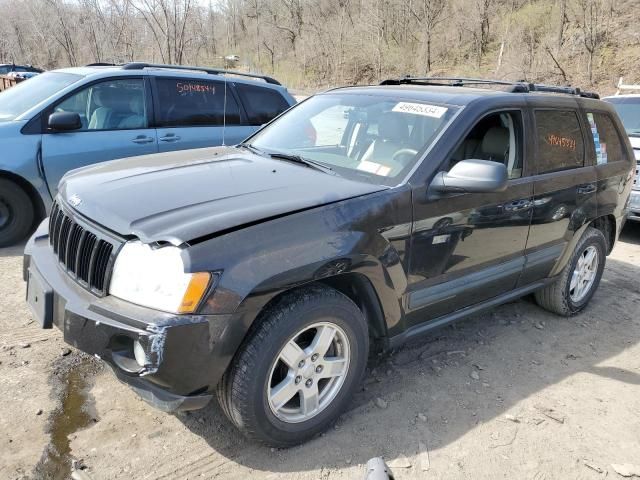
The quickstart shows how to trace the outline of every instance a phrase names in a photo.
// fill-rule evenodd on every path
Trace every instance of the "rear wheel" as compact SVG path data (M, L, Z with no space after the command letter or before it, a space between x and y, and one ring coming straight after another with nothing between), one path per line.
M605 266L607 246L605 237L601 231L590 226L580 239L568 264L555 282L540 290L535 293L536 302L542 307L552 312L565 316L573 315L584 309L597 289Z
M312 286L284 295L263 314L256 329L245 343L218 387L218 398L227 416L248 437L272 446L287 447L303 442L324 430L342 413L362 379L368 355L368 334L367 325L361 312L351 300L335 290L321 286Z
M33 224L35 214L33 205L30 198L24 190L15 183L7 179L0 178L0 247L4 247L12 245L24 239L29 232Z

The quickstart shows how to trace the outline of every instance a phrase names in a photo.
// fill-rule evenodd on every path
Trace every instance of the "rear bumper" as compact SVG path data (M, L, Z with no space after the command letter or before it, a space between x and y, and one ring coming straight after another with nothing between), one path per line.
M222 376L232 356L225 349L221 337L233 315L175 315L134 305L110 296L100 298L85 290L63 271L48 243L47 226L45 221L26 245L24 258L25 278L36 275L52 293L52 324L63 332L65 342L84 352L98 357L108 363L119 380L129 385L147 402L164 411L190 410L204 407L211 400L213 390ZM139 342L147 355L143 367L135 359L133 348L134 342ZM44 323L44 328L52 327Z

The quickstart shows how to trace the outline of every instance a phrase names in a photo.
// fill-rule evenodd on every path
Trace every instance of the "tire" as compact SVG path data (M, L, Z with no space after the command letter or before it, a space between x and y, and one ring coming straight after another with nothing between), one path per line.
M573 315L584 309L597 289L602 276L606 260L607 242L602 232L589 226L580 239L574 250L569 262L556 281L535 293L535 298L538 305L547 310L566 317ZM583 263L591 251L596 257L597 265L591 269L589 275L593 279L584 282L580 281L579 270L579 263ZM584 285L582 291L577 287L572 288L572 280L577 279L577 285Z
M328 428L344 410L362 381L367 361L369 344L367 324L362 313L350 299L334 289L318 285L311 285L284 295L264 311L254 329L242 345L218 386L218 400L228 418L249 438L270 446L282 448L300 444ZM317 339L332 338L326 354L318 347L319 356L314 357L314 346ZM291 353L287 364L281 359L285 351ZM311 401L316 388L319 393L317 404ZM336 374L343 370L343 375L324 378L328 373ZM286 401L292 390L296 392Z
M32 201L24 190L15 183L7 179L0 178L0 247L10 246L23 240L30 231L35 219L35 213Z

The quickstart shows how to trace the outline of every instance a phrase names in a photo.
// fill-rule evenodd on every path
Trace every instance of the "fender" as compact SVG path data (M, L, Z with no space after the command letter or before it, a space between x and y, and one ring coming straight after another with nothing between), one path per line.
M347 274L363 275L373 287L378 298L388 331L400 324L404 314L401 300L407 285L404 257L410 237L411 215L411 190L407 187L400 187L297 213L231 233L188 247L187 271L222 271L219 282L203 303L199 313L211 316L232 314L235 318L224 332L224 343L235 351L259 314L278 295L311 282L326 281Z

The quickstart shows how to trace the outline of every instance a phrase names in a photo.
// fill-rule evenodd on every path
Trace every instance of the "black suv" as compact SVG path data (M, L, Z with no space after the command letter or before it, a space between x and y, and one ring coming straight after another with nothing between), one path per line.
M216 394L229 419L248 436L274 446L292 446L318 433L339 416L359 386L370 353L397 347L409 339L466 316L534 292L540 306L567 317L586 307L598 286L606 260L624 223L635 163L630 143L612 106L576 89L519 83L504 85L506 92L476 87L487 81L406 78L368 87L339 88L313 97L294 107L238 146L169 153L111 162L69 173L63 180L50 219L42 223L25 248L25 269L29 303L44 328L60 327L66 342L109 363L118 377L154 406L169 411L203 408Z

